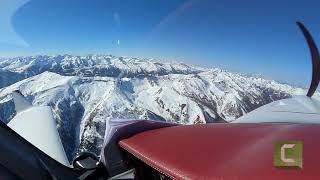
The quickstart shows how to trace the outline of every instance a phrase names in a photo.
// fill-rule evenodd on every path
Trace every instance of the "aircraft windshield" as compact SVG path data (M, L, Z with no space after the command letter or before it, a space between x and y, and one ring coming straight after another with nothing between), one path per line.
M303 35L295 23L300 20L309 28L316 41L320 35L320 26L316 18L320 16L319 1L268 1L192 0L92 0L88 1L82 0L0 0L0 120L8 124L17 114L12 96L13 92L18 91L34 106L49 106L52 110L53 117L58 124L59 133L69 160L78 151L88 150L99 154L106 128L110 121L134 119L139 120L145 119L184 124L198 124L231 122L262 106L275 101L301 95L306 96L311 81L312 71L309 50ZM313 99L320 99L320 92L315 92ZM313 113L319 113L309 109Z

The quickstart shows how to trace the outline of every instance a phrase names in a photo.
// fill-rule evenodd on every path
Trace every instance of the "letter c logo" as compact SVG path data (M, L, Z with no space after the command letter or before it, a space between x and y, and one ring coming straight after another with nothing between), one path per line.
M286 158L285 151L285 149L291 149L296 145L294 144L283 144L281 147L280 157L281 161L283 161L285 163L295 163L295 160L290 158Z

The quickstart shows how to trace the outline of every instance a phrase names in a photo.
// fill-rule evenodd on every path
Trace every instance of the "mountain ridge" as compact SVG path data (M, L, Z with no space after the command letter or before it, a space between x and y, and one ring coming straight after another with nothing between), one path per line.
M191 66L177 63L164 63L143 59L109 56L48 56L44 56L7 59L0 62L0 67L4 73L3 79L13 80L9 82L0 81L3 87L0 91L0 119L7 123L14 114L14 105L9 94L15 90L20 90L33 105L48 105L52 107L54 116L58 123L58 129L70 161L77 151L83 151L87 150L99 153L103 140L105 127L110 119L151 119L185 124L206 123L225 121L230 121L267 103L296 95L306 95L306 89L298 88L271 80L267 80L260 77L248 76L215 68L211 69ZM314 98L320 98L318 91ZM5 77L6 73L10 74Z

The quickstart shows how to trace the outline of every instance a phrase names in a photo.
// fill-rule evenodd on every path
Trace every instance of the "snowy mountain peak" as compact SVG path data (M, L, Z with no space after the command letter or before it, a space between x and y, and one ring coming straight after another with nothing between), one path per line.
M190 66L180 63L164 63L146 59L123 57L117 57L110 55L94 55L82 56L58 55L56 56L37 56L6 59L0 61L0 89L0 117L1 121L8 122L14 114L14 105L10 97L10 93L18 89L35 105L48 105L52 107L59 131L70 160L77 150L88 150L98 153L103 140L105 127L110 119L151 119L186 124L220 122L232 120L263 105L276 100L298 95L307 94L305 89L297 88L271 80L266 80L260 77L247 76L218 69L212 69ZM319 92L314 96L319 99Z

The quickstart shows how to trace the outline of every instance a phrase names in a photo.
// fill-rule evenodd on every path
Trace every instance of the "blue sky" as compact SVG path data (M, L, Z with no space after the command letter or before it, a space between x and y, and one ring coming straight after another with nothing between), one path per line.
M119 56L127 56L160 58L169 61L174 60L207 67L218 67L244 73L261 74L266 77L297 85L308 86L311 78L311 66L308 48L302 35L295 24L297 20L302 21L310 30L316 40L320 45L320 2L315 0L271 0L267 1L261 0L125 0L1 0L0 5L0 56L13 56L43 54L86 54L90 53L111 54Z

